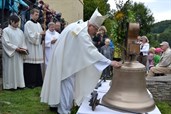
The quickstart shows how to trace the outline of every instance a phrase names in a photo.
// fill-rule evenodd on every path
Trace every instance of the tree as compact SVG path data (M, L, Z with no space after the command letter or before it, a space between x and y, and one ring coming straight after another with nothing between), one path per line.
M102 15L106 15L110 10L110 6L107 2L109 1L107 0L83 0L84 4L84 21L85 21L89 20L91 16L97 7L99 10L99 11Z
M89 20L91 16L97 7L97 3L96 5L94 0L85 0L83 1L84 3L84 21L85 21Z
M132 22L136 22L140 23L140 27L141 27L140 31L140 35L145 35L149 33L153 23L154 23L154 18L150 10L151 9L146 8L143 3L133 3L132 1L128 0L124 3L123 4L123 0L119 0L119 2L115 1L117 9L114 13L115 29L114 31L116 32L114 37L118 39L117 40L120 44L123 41L126 36L126 29L124 28L127 28L127 23Z
M110 5L106 2L108 2L108 0L84 0L84 21L85 21L89 20L91 16L97 7L99 10L99 11L102 15L111 14L110 11L111 13L110 9ZM104 23L105 27L106 27L108 32L106 33L110 36L112 30L112 26L111 26L113 22L113 19L109 18L107 18Z
M121 45L125 45L122 43L124 43L127 36L127 27L129 22L135 22L135 14L132 10L132 2L129 0L128 0L124 3L123 4L123 0L119 0L119 2L118 2L115 0L115 2L117 10L114 12L113 17L113 22L112 24L113 28L112 33L113 31L112 35L113 35L112 37L114 41Z
M146 35L149 33L153 23L154 23L154 19L153 15L150 10L151 9L146 8L143 3L133 3L133 1L129 0L127 0L124 4L123 0L119 0L119 2L116 1L118 0L115 0L115 2L117 9L115 10L110 11L110 7L107 3L108 0L84 0L84 21L88 20L91 16L95 9L98 7L100 12L102 15L109 14L110 14L110 18L106 19L104 26L105 25L108 31L108 34L112 40L113 42L114 40L115 44L123 44L127 36L127 27L128 23L132 22L136 22L140 23L140 35Z
M132 11L135 12L136 22L139 22L141 26L140 35L145 35L149 33L150 33L151 28L154 22L154 18L152 12L151 14L151 10L146 7L145 7L144 3L136 3L136 2L133 4Z
M171 46L171 39L170 41L171 33L171 20L166 20L164 21L163 21L153 24L150 34L148 34L148 37L150 41L150 45L154 47L159 47L159 44L163 41L168 41Z
M112 32L112 38L115 42L115 44L118 44L125 48L126 44L127 32L128 27L128 23L139 23L140 25L140 35L147 35L145 34L150 33L150 28L151 28L154 21L154 17L152 16L151 11L147 8L145 7L143 3L133 3L133 1L129 0L127 0L124 4L123 0L119 0L119 2L116 1L118 0L115 0L116 7L117 9L113 14ZM124 50L120 51L121 52Z

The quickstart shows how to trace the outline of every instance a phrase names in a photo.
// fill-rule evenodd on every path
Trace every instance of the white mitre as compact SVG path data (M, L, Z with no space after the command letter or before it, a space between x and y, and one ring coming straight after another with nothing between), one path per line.
M96 9L91 17L89 21L89 23L94 25L98 27L100 27L103 23L106 18L106 16L102 16L99 12L98 9Z

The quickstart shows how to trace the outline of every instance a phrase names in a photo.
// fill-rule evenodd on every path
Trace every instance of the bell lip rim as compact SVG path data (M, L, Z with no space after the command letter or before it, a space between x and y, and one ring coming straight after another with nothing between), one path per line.
M130 108L128 108L124 107L124 108L120 106L114 105L111 104L106 102L104 99L105 96L104 96L101 101L101 103L109 107L112 107L109 109L113 109L113 110L118 108L118 110L123 110L121 109L126 110L127 110L131 112L142 113L144 113L152 111L155 109L155 103L153 99L149 100L153 102L152 104L151 102L151 105L147 107L139 108L134 108L136 109ZM128 104L131 105L129 103L126 105L124 106L128 106Z

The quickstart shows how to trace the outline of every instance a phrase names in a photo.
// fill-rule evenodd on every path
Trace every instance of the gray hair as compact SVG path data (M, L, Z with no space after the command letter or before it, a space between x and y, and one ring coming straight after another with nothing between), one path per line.
M170 47L168 42L164 41L160 44L160 46L164 45L168 47Z
M55 25L55 23L54 22L49 22L48 25L48 29L51 25Z
M110 40L111 39L107 38L106 37L105 42L110 42Z

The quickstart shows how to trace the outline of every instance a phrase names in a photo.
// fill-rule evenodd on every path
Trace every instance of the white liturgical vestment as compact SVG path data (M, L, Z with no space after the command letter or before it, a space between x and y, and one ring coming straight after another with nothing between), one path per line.
M40 24L38 22L36 23L33 22L29 20L29 22L28 20L24 26L24 32L26 39L26 44L28 48L29 54L30 55L26 56L26 58L24 62L26 63L37 64L43 63L43 49L41 43L42 36L39 34L43 31Z
M17 87L21 87L21 88L25 87L23 72L23 63L24 55L20 54L16 51L16 48L22 48L27 49L25 42L25 38L23 33L19 28L15 28L10 25L4 29L3 32L2 41L3 51L3 55L2 59L3 63L3 88L6 89L17 89Z
M53 40L58 39L59 35L59 33L54 30L55 31L50 31L49 28L46 32L45 39L45 62L46 66L47 66L51 53L54 46L55 45L50 42Z
M77 22L67 26L60 35L59 38L58 42L56 43L50 59L48 65L46 72L44 81L41 93L41 102L44 102L49 104L50 105L55 105L59 104L61 95L61 82L66 79L73 75L75 76L74 87L74 92L73 90L75 103L79 106L83 99L83 98L93 91L93 90L99 79L101 74L101 71L111 63L111 61L104 57L97 49L93 44L90 36L88 33L88 22L78 23Z

